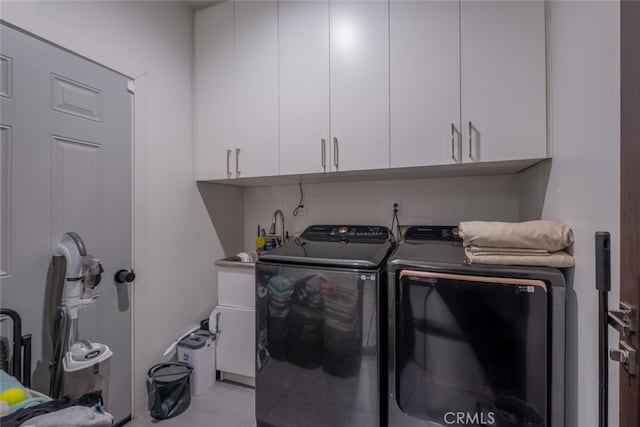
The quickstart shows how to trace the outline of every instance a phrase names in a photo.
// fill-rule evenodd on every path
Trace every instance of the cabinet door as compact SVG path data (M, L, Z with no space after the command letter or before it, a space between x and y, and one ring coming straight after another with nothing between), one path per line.
M224 179L228 177L227 160L227 150L234 147L234 80L233 7L233 2L223 2L195 13L195 112L196 116L195 131L195 155L196 179L203 180Z
M235 91L236 95L235 110L235 125L236 147L240 150L233 165L234 173L239 177L269 176L278 174L279 168L278 96L278 6L276 1L235 1L234 25L235 41Z
M240 308L255 309L255 273L254 269L242 268L234 268L220 267L218 273L218 304L224 306L236 307Z
M280 139L280 174L316 173L330 171L329 116L329 1L310 1L288 0L279 2L279 47Z
M461 1L461 94L464 161L490 161L546 157L546 86L545 63L545 6L543 0L529 1Z
M237 308L219 306L215 309L220 313L217 328L219 332L216 342L216 369L222 371L240 375L255 377L255 365L254 360L255 348L255 311Z
M336 163L339 171L389 168L389 42L388 1L371 1L330 1L330 62L331 84L331 118L332 148L338 148L332 155L332 165Z
M459 1L422 1L390 0L390 120L391 132L390 161L391 167L418 166L460 162L460 65L459 54L460 48Z

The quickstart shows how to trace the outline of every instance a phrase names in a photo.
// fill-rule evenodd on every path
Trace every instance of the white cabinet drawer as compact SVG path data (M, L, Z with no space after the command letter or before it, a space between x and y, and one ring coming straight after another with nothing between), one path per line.
M218 273L218 304L223 306L244 308L254 310L255 308L255 270L246 268L219 268Z

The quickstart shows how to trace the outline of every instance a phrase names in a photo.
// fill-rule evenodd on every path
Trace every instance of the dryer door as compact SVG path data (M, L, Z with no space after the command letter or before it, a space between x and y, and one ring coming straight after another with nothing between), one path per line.
M394 383L396 404L408 417L423 421L424 425L510 425L547 426L547 395L549 346L547 342L548 297L546 285L543 281L436 273L432 272L404 270L399 273L399 281L396 289L395 366Z

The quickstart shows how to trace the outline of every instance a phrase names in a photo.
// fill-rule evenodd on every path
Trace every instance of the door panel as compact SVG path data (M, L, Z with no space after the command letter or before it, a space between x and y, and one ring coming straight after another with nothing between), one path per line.
M464 162L509 160L546 157L546 102L545 37L545 5L543 0L523 1L471 1L463 0L461 6L461 95ZM472 139L469 148L469 132Z
M257 320L256 353L256 416L259 422L286 427L297 427L304 418L306 427L325 427L378 426L380 417L379 406L380 383L379 379L377 296L378 274L374 271L341 270L282 265L258 264L256 268L256 314ZM315 413L317 417L308 418L307 413Z
M51 191L54 196L51 201L51 236L62 235L69 230L77 230L90 251L101 253L101 245L102 204L103 198L102 189L103 173L102 166L103 162L102 147L100 143L76 140L68 137L51 136L52 151L51 172ZM75 206L74 210L69 210L67 206Z
M67 231L75 231L82 237L89 253L100 259L105 270L101 282L95 290L99 297L92 307L80 311L79 337L103 342L113 350L108 402L108 409L118 421L131 414L131 332L130 291L126 285L116 285L112 277L120 268L131 268L132 129L131 116L132 96L127 90L128 78L3 25L1 29L3 57L11 64L13 85L7 84L2 99L2 127L5 131L3 156L9 151L10 177L3 176L2 220L9 235L8 255L11 275L2 279L2 304L19 312L23 318L23 331L33 334L33 385L38 391L48 392L50 351L50 320L43 315L49 302L45 301L47 271L53 248ZM8 81L4 72L0 81Z
M337 163L337 171L389 168L389 38L388 3L384 1L330 1L330 58L331 92L331 126L332 140L327 142L333 148L337 146L337 152L332 153L331 164Z
M238 178L277 175L279 170L278 71L278 17L276 1L265 1L242 1L234 2L235 66L235 134L236 142L235 147L241 150L235 154L238 168L232 167Z
M234 269L228 269L221 267L218 273L218 305L225 306L250 309L253 310L255 307L255 273L253 269Z
M0 278L11 274L11 259L10 255L11 241L11 219L10 215L11 197L10 188L11 190L11 159L12 137L11 128L0 124ZM2 76L5 77L4 70Z
M195 13L195 66L195 124L196 151L195 156L196 180L227 179L227 149L234 149L234 62L233 1L225 1ZM229 169L231 169L233 159L229 159Z
M254 352L255 338L255 311L245 309L230 307L219 306L215 309L220 313L217 327L220 332L217 338L216 351L216 369L225 372L253 377L255 376Z
M536 425L547 424L547 371L550 346L547 341L548 295L545 283L537 280L479 277L451 274L405 270L400 272L397 293L395 336L395 382L393 391L398 406L410 417L440 423L452 413L476 414L490 425L506 423L507 417L527 419Z
M13 88L13 62L12 58L0 55L0 96L8 99L12 98Z
M636 324L640 324L640 264L640 229L638 225L640 221L640 171L640 132L640 82L640 56L637 51L640 44L640 6L638 2L620 1L621 27L621 183L620 209L621 213L620 229L621 233L620 250L620 300L636 306L635 319ZM640 425L640 378L638 374L633 375L620 366L620 427L634 427ZM640 334L636 332L626 336L627 343L635 348L637 356L640 351Z
M329 79L329 1L302 1L290 0L279 2L279 55L280 131L280 174L314 173L331 171L331 149L329 127ZM322 139L325 139L325 150L322 149Z
M422 1L390 0L390 85L391 167L422 166L460 162L460 67L459 46L460 40L459 1ZM452 125L455 126L452 143Z

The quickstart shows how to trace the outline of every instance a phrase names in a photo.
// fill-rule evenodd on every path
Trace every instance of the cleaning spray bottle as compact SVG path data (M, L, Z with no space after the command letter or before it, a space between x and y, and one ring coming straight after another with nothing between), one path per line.
M262 231L260 225L258 225L258 233L255 242L256 250L263 250L266 244L265 231L263 228Z

